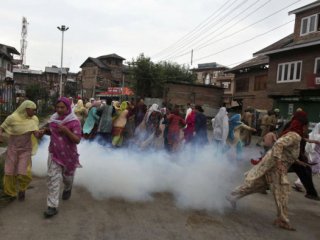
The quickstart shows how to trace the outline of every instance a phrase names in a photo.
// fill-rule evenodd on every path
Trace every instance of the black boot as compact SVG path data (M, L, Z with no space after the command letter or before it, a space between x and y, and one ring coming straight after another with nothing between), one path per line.
M72 189L68 190L64 190L62 194L62 200L67 200L71 197L71 193Z
M46 218L50 218L57 214L58 212L58 210L56 208L52 207L48 207L46 211L44 213L44 217Z

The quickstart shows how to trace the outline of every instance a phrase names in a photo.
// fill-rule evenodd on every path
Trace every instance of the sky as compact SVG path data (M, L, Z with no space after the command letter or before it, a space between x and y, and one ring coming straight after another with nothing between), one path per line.
M288 15L288 12L315 1L313 0L200 0L195 1L185 0L60 0L52 1L48 0L2 0L0 11L0 43L13 46L20 52L20 45L22 22L22 17L27 17L28 27L26 58L26 64L35 70L44 70L45 66L60 66L62 33L56 27L63 25L69 27L64 36L64 46L63 67L69 67L71 72L81 71L80 66L88 57L96 57L108 54L115 53L130 61L137 58L142 53L154 62L165 61L174 62L191 68L198 67L196 64L214 62L231 67L251 58L253 53L269 45L293 32L295 15ZM193 48L192 66L191 63L191 52Z

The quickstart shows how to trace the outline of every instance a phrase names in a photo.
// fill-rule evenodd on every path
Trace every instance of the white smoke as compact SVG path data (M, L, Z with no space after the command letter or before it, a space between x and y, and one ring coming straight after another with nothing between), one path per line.
M225 207L229 207L228 202L225 201L225 196L239 183L235 182L235 176L239 176L243 174L243 169L237 169L237 165L232 162L228 161L226 156L221 154L215 150L212 143L204 147L190 148L186 148L182 151L174 154L169 154L164 151L139 151L126 148L118 149L114 149L101 146L95 142L82 141L78 146L80 157L80 161L83 167L77 170L74 184L85 187L92 195L95 199L101 199L114 197L121 198L131 201L148 201L153 199L152 194L158 192L168 192L172 193L179 207L197 209L202 209L222 211ZM33 171L35 175L42 176L46 176L49 137L46 137L40 146L38 151L33 161Z

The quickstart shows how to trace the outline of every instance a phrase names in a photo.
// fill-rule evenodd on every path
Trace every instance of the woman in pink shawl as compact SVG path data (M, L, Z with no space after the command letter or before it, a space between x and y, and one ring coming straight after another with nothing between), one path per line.
M61 96L56 105L56 112L51 117L49 121L49 128L43 130L45 134L51 135L50 145L49 146L48 169L48 181L47 179L48 189L47 204L48 208L44 213L45 218L50 218L58 213L59 198L61 182L63 181L64 187L62 198L63 200L67 200L70 198L74 176L76 168L81 167L79 160L79 155L77 151L77 145L80 141L81 137L81 126L80 122L76 116L72 111L69 99Z

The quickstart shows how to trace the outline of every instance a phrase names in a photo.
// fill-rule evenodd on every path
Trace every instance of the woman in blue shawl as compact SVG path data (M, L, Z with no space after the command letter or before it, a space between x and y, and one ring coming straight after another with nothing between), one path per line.
M234 114L229 120L229 130L227 140L227 142L230 147L235 147L236 149L237 157L238 161L241 157L243 144L241 140L241 130L244 129L255 132L257 130L253 128L252 128L241 122L241 115L239 114Z

